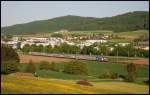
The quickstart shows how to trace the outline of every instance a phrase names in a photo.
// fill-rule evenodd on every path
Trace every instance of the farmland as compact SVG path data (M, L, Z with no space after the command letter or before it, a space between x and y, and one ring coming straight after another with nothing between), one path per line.
M118 36L123 37L127 39L133 39L138 38L138 37L143 35L148 36L149 34L148 30L138 30L136 31L131 31L118 33Z
M108 63L110 62L106 63L102 63L95 61L90 61L82 60L82 62L86 63L89 70L89 75L93 77L93 79L98 77L100 74L109 71L107 72L112 72L117 73L122 75L126 75L127 74L126 69L126 64L120 64ZM68 64L66 63L70 61L73 59L66 59L66 60L62 58L49 57L37 56L36 56L27 55L23 57L26 57L27 56L31 59L32 57L32 61L36 63L37 64L35 64L38 69L39 65L39 61L47 61L51 63L51 62L55 62L56 68L58 68L60 71L63 70L64 66L64 64ZM61 79L80 79L81 77L77 75L65 74L63 72L47 71L37 69L37 73L39 77L47 77L47 78L51 77ZM139 77L149 77L149 67L147 66L141 65L137 65L138 78ZM27 64L20 64L20 69L23 73L24 72ZM114 61L113 57L109 59L112 61ZM21 62L25 62L25 61L22 61L22 58L20 58ZM26 63L27 62L29 62L29 58L28 60L26 59ZM121 58L118 60L123 60L123 58ZM90 78L86 77L89 79L92 79ZM45 58L44 59L44 60L41 59ZM47 60L45 59L46 57L47 59Z
M35 94L39 93L44 94L70 94L68 93L77 94L117 94L115 93L122 94L124 93L129 94L137 94L135 93L142 94L148 94L149 92L149 86L145 85L141 85L132 83L120 82L92 82L93 86L83 86L75 83L75 81L70 80L63 80L51 78L41 78L22 76L16 76L4 75L2 76L1 77L1 88L2 94L23 94Z
M31 60L35 62L43 61L54 62L67 62L72 60L70 59L65 59L61 58L60 60L60 58L50 57L36 56L28 55L21 55L19 56L20 58L20 62L23 63L27 63Z
M147 35L148 37L149 33L148 30L142 30L130 31L115 33L113 31L107 30L91 30L87 31L70 31L65 34L62 33L58 31L53 31L45 33L39 33L33 34L27 35L29 34L24 35L26 34L22 35L15 35L13 36L25 38L26 37L49 37L54 34L58 34L72 36L70 35L75 36L79 37L77 36L88 35L94 35L92 34L97 35L105 34L110 35L118 35L118 37L124 38L122 39L115 39L115 38L110 40L109 42L129 42L134 39L144 35L144 36Z

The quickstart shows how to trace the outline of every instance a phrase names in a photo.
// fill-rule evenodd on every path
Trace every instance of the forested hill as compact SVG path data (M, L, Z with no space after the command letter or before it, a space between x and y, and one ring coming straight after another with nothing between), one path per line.
M69 15L46 20L35 21L28 23L23 24L19 24L7 27L2 27L1 29L1 33L4 34L31 34L41 32L47 32L58 31L62 29L66 29L71 31L78 30L112 30L115 32L120 32L133 30L144 29L149 29L149 12L145 11L134 11L136 12L131 12L115 16L111 17L100 18L90 17L85 17Z

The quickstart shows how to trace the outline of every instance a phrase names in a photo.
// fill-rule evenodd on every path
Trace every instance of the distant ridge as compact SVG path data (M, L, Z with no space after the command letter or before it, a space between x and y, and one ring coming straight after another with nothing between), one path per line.
M115 32L119 32L135 30L142 29L149 29L149 12L147 11L133 11L135 12L130 12L123 14L111 17L98 18L92 17L85 17L70 15L59 17L54 18L52 19L36 21L31 22L22 24L17 24L12 26L4 27L1 28L1 34L30 34L46 32L58 31L62 29L66 29L72 31L80 30L78 31L87 30L111 30Z

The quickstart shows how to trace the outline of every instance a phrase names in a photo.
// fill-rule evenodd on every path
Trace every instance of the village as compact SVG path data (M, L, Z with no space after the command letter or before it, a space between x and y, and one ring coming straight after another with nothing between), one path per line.
M109 44L111 40L110 35L104 35L97 39L94 36L94 39L90 37L84 36L85 35L78 37L70 37L68 36L64 38L58 37L26 37L22 40L18 37L13 37L8 41L7 42L1 39L1 44L6 44L10 46L14 49L17 49L18 45L21 45L18 47L22 48L27 44L32 45L34 44L38 46L40 45L45 46L51 45L53 49L55 46L59 46L62 43L67 43L69 45L74 45L80 47L81 50L84 46L90 46L96 43L96 44L101 45L99 44L104 44L109 47L109 48L111 51L115 48L114 47L119 45L120 46L124 47L130 44L129 42L121 42L117 43L112 46L109 46ZM140 44L134 46L134 48L137 48L145 50L149 50L149 42L137 42ZM96 47L93 47L98 50L99 49L96 45ZM74 42L77 40L78 40L78 42Z

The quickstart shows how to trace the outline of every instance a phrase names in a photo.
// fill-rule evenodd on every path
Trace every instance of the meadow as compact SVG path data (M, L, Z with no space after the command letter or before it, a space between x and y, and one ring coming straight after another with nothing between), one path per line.
M51 78L44 78L34 77L22 76L18 76L2 75L1 78L1 93L4 94L28 94L66 94L103 94L140 94L148 94L149 92L149 86L147 85L143 85L131 83L121 82L90 82L94 85L92 86L87 86L76 84L76 81L68 80L63 80Z
M86 63L86 64L88 68L88 70L89 76L92 76L89 78L87 75L86 78L89 79L91 79L91 78L94 79L96 78L103 73L108 72L113 72L118 74L119 75L126 75L127 73L126 68L126 64L120 64L106 63L102 63L95 61L87 61L83 60L82 62ZM67 64L67 62L59 62L55 64L56 68L60 70L58 71L60 72L52 71L39 70L39 65L41 64L35 63L35 65L37 69L37 75L40 77L47 77L47 78L51 77L61 79L81 79L81 76L77 75L66 74L62 72L63 68L64 68L64 64ZM137 65L137 76L140 77L144 78L147 77L145 78L149 77L149 67L147 66L141 65ZM25 72L25 67L26 69L27 64L22 64L24 63L20 64L20 70L23 72Z
M119 37L123 37L127 39L134 39L139 37L140 36L145 35L143 36L148 36L149 35L149 31L147 30L135 30L137 31L133 31L123 32L117 33Z

